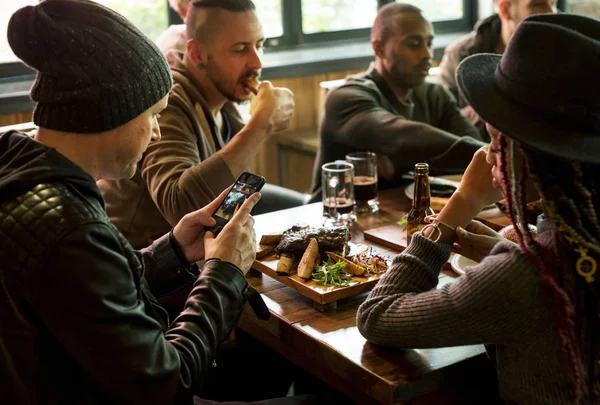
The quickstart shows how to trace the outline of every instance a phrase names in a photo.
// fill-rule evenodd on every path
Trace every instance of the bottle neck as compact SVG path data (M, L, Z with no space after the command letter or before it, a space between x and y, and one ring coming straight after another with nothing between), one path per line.
M414 197L412 203L412 207L415 209L427 209L430 205L430 191L428 174L418 174L415 176Z

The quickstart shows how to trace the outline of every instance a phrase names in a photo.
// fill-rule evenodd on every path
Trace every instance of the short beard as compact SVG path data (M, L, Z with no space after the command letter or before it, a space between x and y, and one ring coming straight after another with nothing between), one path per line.
M226 79L222 76L221 71L218 66L217 67L213 61L213 58L209 55L206 65L206 72L209 79L212 83L215 88L228 100L232 102L242 102L247 100L235 98L235 86L232 91L227 87Z
M403 73L397 72L393 72L393 78L395 85L401 88L409 89L417 86L421 83L415 83L414 84L412 75L410 73L402 72Z

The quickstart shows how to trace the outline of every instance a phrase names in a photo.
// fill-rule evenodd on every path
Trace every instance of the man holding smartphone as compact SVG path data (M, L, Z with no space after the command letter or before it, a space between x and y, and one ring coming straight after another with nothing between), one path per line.
M228 189L203 208L187 214L152 245L136 252L108 219L96 180L130 178L144 150L161 137L156 117L165 107L173 81L166 60L155 45L129 21L110 9L89 0L45 0L34 6L23 7L12 16L6 33L13 53L38 72L30 94L36 105L33 120L39 128L34 138L12 130L0 137L0 386L4 404L199 404L207 402L193 396L199 394L214 370L222 370L218 349L233 328L247 301L256 293L244 278L255 258L256 241L250 212L260 198L258 193L247 199L217 237L205 229L216 224L212 216ZM156 298L197 270L195 261L206 259L185 301L183 311L171 320ZM245 390L245 380L221 379L224 386ZM291 403L287 398L276 403Z
M189 7L186 21L188 40L185 53L172 52L167 56L174 78L174 86L169 96L169 104L159 119L162 136L161 142L149 146L138 166L138 170L133 178L116 182L100 181L99 186L106 200L107 212L111 219L135 247L143 246L166 231L186 213L207 204L222 190L232 184L239 175L250 167L263 144L271 135L288 127L294 110L293 93L288 89L275 87L266 80L258 86L253 112L248 122L244 123L235 103L250 101L252 92L247 83L248 79L259 77L262 66L261 57L265 37L252 0L197 0ZM302 205L309 196L268 184L262 191L263 197L257 209L262 212Z

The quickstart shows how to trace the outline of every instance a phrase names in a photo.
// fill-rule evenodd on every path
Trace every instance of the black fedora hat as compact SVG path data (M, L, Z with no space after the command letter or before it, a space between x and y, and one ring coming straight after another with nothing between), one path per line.
M546 14L529 17L518 26L503 55L487 54L474 55L464 60L457 69L457 81L465 98L481 118L505 134L530 148L564 159L585 163L600 164L600 21L587 17L569 14Z

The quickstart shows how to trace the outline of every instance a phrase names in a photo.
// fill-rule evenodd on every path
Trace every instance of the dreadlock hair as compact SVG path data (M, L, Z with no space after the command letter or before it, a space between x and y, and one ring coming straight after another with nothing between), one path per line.
M600 261L600 224L598 214L600 199L597 191L600 184L600 167L569 162L524 148L517 154L517 144L514 140L509 144L503 134L500 141L502 183L507 201L507 211L513 224L520 249L539 269L546 304L559 340L562 363L568 371L574 391L577 404L595 403L598 398L594 386L599 368L597 361L600 350L600 332L598 283L600 273L592 280L577 273L575 264L585 256L590 266L591 260ZM552 247L544 246L534 240L528 226L525 213L527 200L525 189L527 172L531 174L543 201L545 215L556 225ZM520 173L515 169L520 163L521 167Z

